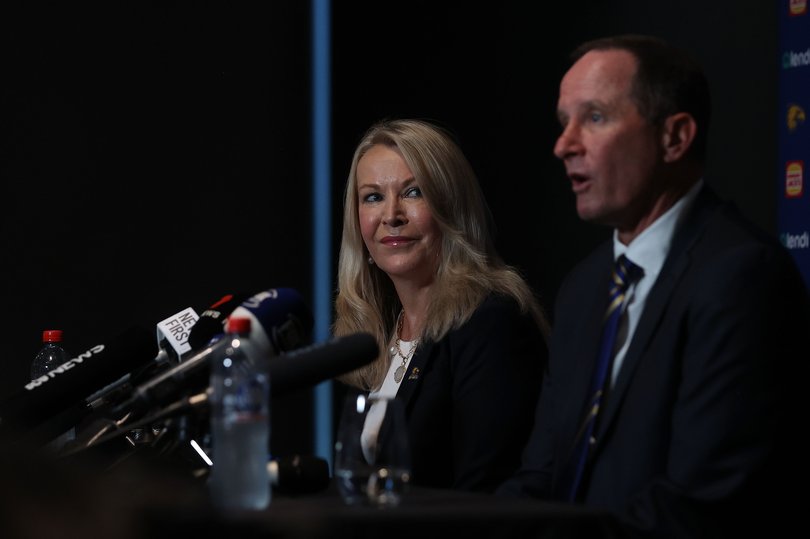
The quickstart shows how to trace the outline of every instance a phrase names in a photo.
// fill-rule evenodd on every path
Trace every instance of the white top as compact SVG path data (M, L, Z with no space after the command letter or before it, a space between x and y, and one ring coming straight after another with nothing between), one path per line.
M648 296L669 253L673 236L704 183L701 179L680 199L666 212L627 245L622 244L618 238L618 232L614 231L613 241L614 253L614 260L623 254L644 271L642 277L631 284L626 294L625 315L621 318L616 340L617 351L613 361L611 377L611 388L615 382L644 308Z
M406 360L404 364L403 377L398 383L394 376L397 369L403 365L403 359L398 353L393 356L389 370L380 387L369 394L370 399L375 397L394 398L406 373L411 357L410 353L415 341L401 341L399 347ZM371 453L376 447L378 434L383 420L384 409L374 402L367 413L361 437L361 443L364 455L369 463L373 460Z

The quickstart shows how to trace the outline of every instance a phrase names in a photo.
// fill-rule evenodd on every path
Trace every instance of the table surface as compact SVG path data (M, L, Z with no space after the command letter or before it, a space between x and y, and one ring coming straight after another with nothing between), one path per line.
M372 537L379 539L402 537L421 539L423 534L469 537L590 537L617 537L615 524L608 515L577 507L534 500L509 499L487 494L423 488L410 484L399 507L346 506L333 483L319 492L297 495L274 493L271 503L266 510L222 512L212 508L204 479L196 478L170 460L145 461L141 459L119 462L107 470L77 461L67 465L25 454L3 454L0 463L0 526L3 539L30 537L149 539L188 537L198 534L207 537L269 538Z

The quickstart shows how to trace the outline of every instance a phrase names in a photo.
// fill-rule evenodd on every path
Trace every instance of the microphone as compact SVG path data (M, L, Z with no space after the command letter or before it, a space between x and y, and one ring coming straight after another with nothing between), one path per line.
M314 319L312 314L300 293L291 288L273 288L256 294L245 300L230 313L232 317L246 317L251 319L251 327L250 340L264 352L274 356L297 347L309 341Z
M280 288L258 293L246 300L240 305L231 309L232 316L242 312L256 322L251 324L251 340L255 339L262 354L272 357L276 352L303 344L302 339L310 333L313 320L300 295L292 289ZM116 414L129 410L144 411L151 406L163 404L183 390L194 391L206 386L208 382L210 356L228 343L217 340L217 335L223 334L222 317L225 310L217 309L215 315L203 314L192 328L190 340L203 338L197 329L205 319L215 320L216 324L208 323L204 326L206 332L217 331L216 335L207 337L206 346L185 359L179 364L136 386L131 397L115 409Z
M0 436L14 428L19 435L26 431L28 440L34 443L44 443L51 437L79 423L90 413L104 406L112 406L130 394L135 383L176 362L183 351L189 349L190 330L196 327L199 320L203 321L203 327L196 330L198 338L207 340L221 331L221 327L205 336L205 324L210 322L215 310L226 315L233 311L249 294L228 294L218 300L199 318L194 310L190 307L165 319L157 324L158 349L156 354L144 338L146 331L141 328L133 328L114 338L113 342L94 346L48 374L46 378L31 381L21 390L0 405Z
M263 352L275 355L282 351L289 350L309 341L309 336L314 323L313 316L300 293L291 288L273 288L251 295L243 294L227 295L203 313L191 330L188 342L193 350L198 350L208 345L210 341L224 333L224 326L230 315L251 318L251 339Z
M162 354L170 355L176 359L192 349L188 341L190 334L190 328L194 326L198 319L198 315L193 308L189 307L157 323L156 328L158 346ZM167 351L167 344L171 349L171 353Z
M330 339L325 342L298 349L272 359L268 363L271 398L297 390L309 387L359 368L373 361L379 355L379 348L374 337L367 333L357 333ZM183 409L187 403L196 406L207 403L208 397L205 392L208 382L210 356L228 344L224 341L217 341L179 365L137 387L133 396L115 411L120 413L133 408L140 411L169 402L180 391L191 392L200 391L192 400L182 399L169 406L174 409Z
M31 428L72 406L81 403L96 390L115 381L124 375L143 366L147 362L152 363L154 356L154 336L141 327L132 327L108 342L95 345L46 374L30 381L22 388L0 404L0 433L13 430L19 433Z
M122 403L115 407L112 413L116 416L130 411L143 412L153 405L159 405L166 402L180 391L186 390L191 391L198 389L207 383L209 357L227 345L227 342L221 340L213 342L181 363L142 383L134 388L131 396Z
M220 322L214 320L225 318L249 295L247 293L224 295L199 315L193 308L189 307L159 322L156 327L158 352L154 359L137 370L128 373L87 398L88 405L94 410L115 405L131 394L134 386L173 365L179 363L182 357L192 350L192 343L204 339L203 344L221 332Z
M369 333L361 332L333 338L325 342L298 349L273 359L269 363L269 369L271 398L296 390L310 387L367 365L379 356L379 348L375 338Z
M215 302L207 309L201 313L197 321L191 328L187 342L190 346L191 350L198 350L206 346L212 338L222 333L224 328L224 324L229 315L244 301L251 296L247 293L242 292L234 294L227 294Z
M271 399L298 389L306 388L359 368L373 361L379 355L379 348L374 337L367 333L355 333L296 350L272 359L268 363ZM175 400L147 417L116 426L117 430L109 433L106 428L80 449L102 444L119 436L130 429L152 424L157 421L194 410L202 411L207 408L210 398L207 377L201 376L208 373L208 357L222 346L227 346L226 341L218 341L185 362L172 369L174 373L151 381L139 387L131 399L116 410L116 415L132 409L143 411L152 406L163 405L179 391L198 393Z

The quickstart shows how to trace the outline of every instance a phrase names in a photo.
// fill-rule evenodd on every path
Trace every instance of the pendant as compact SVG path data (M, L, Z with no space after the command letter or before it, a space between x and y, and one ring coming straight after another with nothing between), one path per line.
M401 365L395 370L394 377L396 383L400 383L404 375L405 371L405 366Z

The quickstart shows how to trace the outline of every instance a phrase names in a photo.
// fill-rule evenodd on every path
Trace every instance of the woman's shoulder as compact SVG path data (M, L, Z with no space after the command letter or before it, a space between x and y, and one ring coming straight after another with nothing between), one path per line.
M474 312L473 317L478 316L504 315L517 316L521 315L521 309L519 303L514 297L501 293L492 292L484 298Z
M519 329L524 330L536 325L530 312L521 310L521 306L514 297L499 293L490 293L482 300L469 319L461 328L468 330L481 331L508 329Z
M477 351L471 357L486 356L490 351L499 357L498 362L502 362L505 352L516 361L522 361L522 357L531 356L543 357L547 349L544 334L531 312L522 311L518 300L508 295L490 293L479 305L468 321L448 335L448 345L458 355L471 351Z

